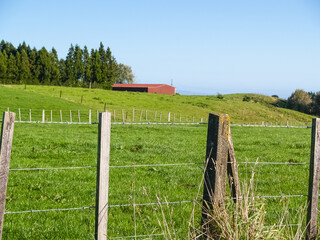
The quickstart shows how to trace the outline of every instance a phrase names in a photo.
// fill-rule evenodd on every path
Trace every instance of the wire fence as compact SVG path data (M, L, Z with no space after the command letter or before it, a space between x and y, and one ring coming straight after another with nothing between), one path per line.
M42 123L86 124L97 124L99 121L98 114L98 110L78 109L49 109L49 110L33 108L34 109L24 108L13 108L2 106L0 106L0 110L4 111L9 110L13 111L17 113L17 122L24 123ZM187 115L184 113L175 113L167 110L163 111L140 109L109 109L112 115L112 123L117 124L162 124L166 125L169 124L207 124L208 118L200 115L191 113ZM251 122L231 124L231 126L254 127L267 127L310 128L311 126L310 122L298 122L286 121L280 122L270 120L272 121Z
M176 201L161 202L139 203L135 203L135 199L133 199L133 203L125 203L113 205L112 204L108 205L108 208L127 207L133 207L133 209L138 206L168 205L174 204L178 204L197 203L201 205L202 199L198 200L197 199ZM126 165L111 165L110 168L127 168L160 167L173 167L195 165L199 166L204 167L204 162L189 162L185 163L172 163L150 164L136 164ZM95 206L85 206L83 207L64 208L46 209L35 210L15 211L6 211L5 214L19 214L26 213L49 212L56 212L71 211L80 210L95 209ZM54 167L32 168L20 168L10 169L10 171L31 171L54 170L91 169L95 169L97 166L74 166L72 167ZM251 197L242 196L239 198L228 198L225 200L244 199L257 199L280 198L301 198L309 196L305 194L282 194L280 195L259 195ZM237 164L251 164L274 165L308 165L308 162L299 162L301 163L293 162L254 162L244 161L242 162L237 162ZM140 238L154 236L161 236L165 234L157 234L139 235L135 232L134 236L111 237L107 237L111 239L130 238ZM198 124L206 124L204 123L139 123L112 123L115 124L134 124L138 125L155 124L175 124L180 125L185 124L189 125ZM288 224L282 226L297 226L300 224ZM65 123L68 124L89 124L87 123L76 123ZM253 126L251 125L231 125L234 126ZM262 127L270 127L268 126L259 126ZM291 126L282 126L285 127L293 127ZM32 122L35 123L42 123L40 122ZM136 214L134 211L134 215Z

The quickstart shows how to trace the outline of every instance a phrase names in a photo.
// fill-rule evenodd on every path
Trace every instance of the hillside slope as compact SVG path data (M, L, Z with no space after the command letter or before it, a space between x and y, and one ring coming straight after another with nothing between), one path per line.
M224 95L222 99L217 98L217 96L210 96L166 95L142 93L120 92L98 89L72 88L67 87L45 86L27 86L25 90L23 86L19 85L2 87L1 90L5 88L17 92L17 94L29 96L35 93L35 99L39 98L50 97L50 102L43 105L42 100L29 101L31 105L34 104L38 107L46 108L47 106L51 108L58 107L64 102L68 102L68 106L73 108L89 109L103 111L105 106L107 110L116 112L117 119L122 119L122 112L128 121L132 120L132 109L135 108L135 122L140 118L145 120L145 111L147 110L147 117L150 121L156 118L159 122L160 111L162 115L162 121L168 118L168 113L171 112L171 122L174 114L175 120L178 122L181 114L182 121L198 121L207 117L209 112L220 113L226 113L230 115L232 123L249 123L273 122L284 123L288 121L292 123L310 123L312 116L275 106L278 99L266 96L253 94L236 94ZM0 106L5 106L5 103L1 100ZM243 97L247 97L248 101L243 101ZM62 97L60 100L60 90ZM12 102L8 105L17 103Z

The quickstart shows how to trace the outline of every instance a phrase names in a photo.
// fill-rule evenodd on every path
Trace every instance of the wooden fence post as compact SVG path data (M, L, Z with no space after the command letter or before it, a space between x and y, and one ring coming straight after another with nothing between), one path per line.
M124 114L124 110L122 108L122 122L125 122Z
M160 112L160 114L159 119L161 123L162 112Z
M113 113L114 122L116 119L116 113L114 108Z
M134 113L134 107L132 110L132 122L134 122L134 115L135 111Z
M81 122L80 115L80 110L78 110L78 122L80 123Z
M45 121L45 110L42 110L42 123L46 122Z
M170 122L170 116L171 118L170 113L170 111L168 114L168 122Z
M155 111L154 121L156 121L157 111Z
M21 112L19 107L18 111L19 117L19 121L21 121Z
M312 127L311 150L310 160L309 175L309 188L308 195L307 228L307 239L316 239L317 235L317 218L318 208L319 186L320 162L320 118L314 118L312 121Z
M5 204L7 188L8 179L9 171L9 167L11 154L13 134L15 117L15 113L9 112L4 112L2 120L2 125L0 143L0 240L2 239L2 234L4 218L5 208Z
M50 113L50 117L51 123L53 120L53 115L52 117L53 114L51 109Z
M96 197L95 220L95 240L107 240L107 232L108 210L108 198L109 176L110 147L111 120L111 112L104 112L99 114L98 145L97 173Z
M222 212L225 206L224 204L226 185L227 168L228 154L228 132L230 125L230 119L228 115L218 114L220 115L211 114L210 112L208 123L207 141L206 156L206 163L204 177L203 207L202 214L201 225L204 232L210 231L210 224L207 219L211 212L214 206L219 208Z
M62 119L62 110L60 110L60 122L64 121Z
M88 121L90 125L92 123L91 118L91 109L89 109L89 112Z
M72 111L70 109L70 123L72 123Z

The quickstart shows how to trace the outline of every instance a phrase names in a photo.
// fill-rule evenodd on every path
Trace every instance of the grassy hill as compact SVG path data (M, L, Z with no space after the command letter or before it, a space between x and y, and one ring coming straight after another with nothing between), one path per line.
M165 95L155 94L124 92L120 92L98 89L72 88L67 87L47 86L26 86L16 85L14 86L4 86L0 87L0 107L4 108L9 107L48 109L70 109L74 110L78 109L87 111L89 109L103 111L105 106L111 112L115 111L117 120L122 119L122 110L128 121L132 121L132 108L135 108L135 122L142 114L142 119L145 120L145 110L147 110L148 120L152 121L155 117L159 122L160 111L162 115L162 121L167 120L169 111L171 114L171 122L173 118L173 112L175 115L175 122L179 120L181 114L182 122L189 121L200 121L201 117L205 120L209 112L220 113L226 113L230 115L232 123L243 123L280 122L284 123L288 121L293 124L308 123L311 121L312 117L308 115L275 106L279 99L255 94L237 94L223 95L222 99L212 96ZM247 101L242 100L247 97Z

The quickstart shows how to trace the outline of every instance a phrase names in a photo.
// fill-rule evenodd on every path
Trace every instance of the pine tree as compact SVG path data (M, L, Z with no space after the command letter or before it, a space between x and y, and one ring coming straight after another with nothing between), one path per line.
M27 54L25 50L23 49L22 49L20 57L19 75L19 79L21 85L23 83L25 84L30 83L31 79L31 75L29 59Z
M104 85L107 81L107 69L108 67L106 51L105 52L104 45L103 46L102 42L100 42L99 51L100 56L101 60L101 81Z
M17 62L15 56L11 53L8 60L7 71L7 77L6 77L8 81L5 83L14 83L18 76L18 71Z
M33 48L30 53L29 58L30 67L31 73L31 84L35 84L35 85L39 84L39 77L40 73L37 61L38 55L38 50L37 52L36 48Z
M87 46L84 46L83 54L84 68L84 82L83 86L91 86L92 76L92 65L91 61L92 61L90 56L88 50Z
M69 49L68 54L66 58L65 64L66 74L67 79L65 83L67 87L68 86L75 86L76 77L75 70L75 66L73 57L74 55L74 51L75 51L73 46L71 43L71 47Z
M7 71L8 57L5 51L3 51L3 54L0 50L0 83L4 83L6 76Z
M57 52L54 47L53 49L52 47L52 51L48 54L50 55L51 68L50 73L51 71L51 80L50 80L52 85L61 85L60 78L59 62Z
M98 83L96 84L101 85L102 81L101 64L101 58L99 52L97 50L93 50L92 48L91 52L92 64L92 82L94 83Z
M48 51L43 47L39 52L37 60L37 64L39 71L39 82L42 84L46 85L50 85L51 75L51 66L50 57Z
M78 44L77 46L76 44L73 58L74 62L75 76L77 85L79 85L79 83L83 81L84 66L83 61L83 55L82 50L79 46Z
M111 89L113 84L115 83L117 79L116 80L117 63L115 59L112 55L110 48L108 47L106 52L107 66L106 77L107 77L105 85L103 87L106 89Z

